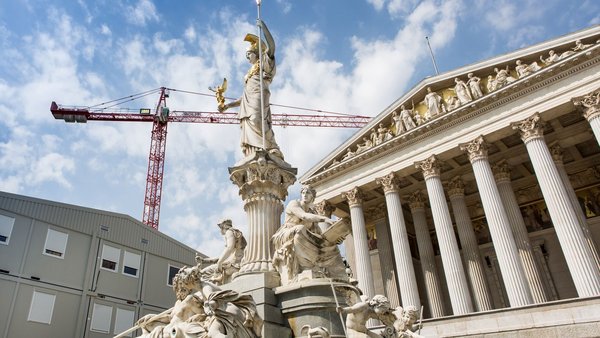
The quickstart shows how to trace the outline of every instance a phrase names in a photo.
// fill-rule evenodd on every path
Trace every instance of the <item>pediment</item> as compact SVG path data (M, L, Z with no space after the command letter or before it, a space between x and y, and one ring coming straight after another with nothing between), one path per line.
M467 118L475 112L490 110L519 97L515 92L526 93L542 87L547 79L577 67L600 53L600 25L591 28L470 65L432 77L426 78L376 116L372 121L326 157L300 178L301 182L308 184L314 183L348 170L357 164L362 163L407 143L415 142L445 129L444 125L453 124L456 120Z

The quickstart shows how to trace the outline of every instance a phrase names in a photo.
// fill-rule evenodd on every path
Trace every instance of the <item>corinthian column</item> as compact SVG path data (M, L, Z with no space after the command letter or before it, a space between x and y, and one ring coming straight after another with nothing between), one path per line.
M471 142L460 145L461 150L466 151L472 165L482 203L499 264L511 307L528 305L532 303L532 299L525 274L519 256L508 218L502 206L502 201L497 187L495 183L491 168L487 158L487 145L481 136Z
M463 255L466 265L466 269L472 289L475 306L476 311L485 311L493 309L489 288L486 280L484 267L480 255L479 248L469 213L465 202L464 185L460 176L456 176L448 183L448 193L453 210L457 227L459 237L462 247Z
M562 149L559 144L554 144L550 149L554 163L555 163L561 179L569 196L573 209L576 213L580 225L585 238L589 246L597 265L600 266L600 257L597 246L594 241L585 216L571 183L568 175L564 167Z
M443 265L453 310L453 315L465 314L473 311L473 308L465 273L461 260L457 241L455 235L440 176L440 167L439 160L433 155L426 160L415 163L416 167L422 170L425 180L430 202Z
M512 124L513 129L519 130L521 137L525 144L533 166L553 224L579 296L584 297L600 295L600 269L595 260L581 228L565 187L560 177L558 170L553 162L552 157L543 137L543 122L538 112L529 118Z
M403 213L396 179L393 173L387 175L376 179L376 183L382 186L385 194L391 236L395 262L396 264L398 281L401 294L402 306L414 305L419 309L421 305L416 280L404 217Z
M272 263L273 251L271 244L271 238L280 225L281 214L283 210L283 202L287 196L287 188L295 182L296 168L285 166L285 162L271 160L269 154L263 151L257 151L252 159L247 160L241 165L229 168L230 178L234 184L239 187L239 193L243 200L248 222L248 242L241 264L239 275L263 273L270 276L273 286L279 283L279 275Z
M515 195L511 185L510 173L510 169L507 163L503 163L493 167L494 176L505 210L507 214L518 251L530 289L534 303L543 303L548 301L548 297L541 277L540 270L535 261L534 254L529 238L527 230Z
M589 94L579 97L571 99L575 105L578 106L589 123L598 142L600 143L600 89L598 89L593 92Z
M409 204L413 220L417 242L421 266L425 284L429 306L432 318L435 318L444 316L444 311L443 298L437 270L435 262L435 256L430 235L425 213L425 199L420 191L416 191L409 198Z
M356 187L346 192L342 193L342 197L347 200L350 208L352 231L354 242L355 254L356 276L358 280L359 286L365 296L371 299L375 294L374 283L372 273L372 268L369 251L368 244L367 234L363 209L362 204L362 192Z

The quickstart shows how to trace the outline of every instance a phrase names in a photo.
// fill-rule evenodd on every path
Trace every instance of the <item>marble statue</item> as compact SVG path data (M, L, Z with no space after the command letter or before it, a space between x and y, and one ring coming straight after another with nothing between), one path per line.
M370 134L369 138L370 140L372 145L378 145L378 135L376 130L374 129L373 129Z
M459 107L460 107L461 104L460 99L453 95L447 98L447 107L448 111L451 111Z
M388 128L383 125L383 123L379 123L377 131L377 135L375 145L379 145L379 144L383 143L389 139L390 132Z
M467 85L469 86L471 94L472 94L472 98L476 100L477 99L483 96L483 93L481 89L480 84L481 79L478 77L473 75L473 73L469 73L468 76L467 74L468 78Z
M417 333L420 329L422 325L416 321L420 319L419 316L419 310L414 306L410 305L403 308L398 306L393 312L396 319L393 324L396 336L396 337L401 338L418 338L423 337Z
M226 219L219 222L218 225L225 240L225 248L219 257L207 259L203 259L196 255L196 261L199 263L213 263L213 264L201 270L201 275L202 279L212 282L218 285L229 283L231 281L232 275L240 269L240 263L244 255L244 250L246 247L247 243L241 231L233 227L231 219Z
M415 111L414 115L414 119L417 126L421 126L423 123L424 122L422 117L419 113Z
M350 149L352 148L347 148L347 150L343 157L342 156L342 161L344 161L349 159L356 155L356 153L355 152Z
M305 335L309 338L317 337L324 338L329 338L331 337L330 333L328 329L322 326L315 327L313 328L309 325L304 325L301 329L301 333Z
M177 300L172 308L160 314L155 315L149 314L139 319L132 331L139 328L143 331L140 337L147 338L177 337L196 338L256 338L261 336L263 321L258 314L252 296L248 295L241 295L231 290L222 290L216 285L200 278L201 273L197 267L182 267L173 279L173 287ZM123 332L118 337L124 336Z
M316 193L314 189L309 186L302 186L300 199L289 202L285 209L285 221L272 237L275 253L273 259L273 264L281 276L282 285L290 284L300 280L299 275L304 272L302 278L312 279L321 277L344 281L348 280L342 258L337 245L344 238L336 238L330 241L326 238L318 225L319 221L331 225L336 222L330 218L316 214L313 208L313 204Z
M347 338L356 338L383 337L383 336L367 329L366 325L369 319L374 319L379 320L387 327L392 327L396 319L391 310L389 300L384 295L376 295L371 299L363 300L349 307L337 307L337 312L343 315L347 315L345 323L346 327Z
M456 94L459 100L461 105L469 102L473 100L472 96L466 83L462 80L458 78L454 79L455 83L454 91Z
M504 87L504 86L513 82L517 80L509 74L508 67L508 66L504 69L494 68L495 73L496 71L495 84L495 89L498 89Z
M560 60L560 58L558 54L556 54L554 50L550 50L549 52L549 56L546 58L543 57L543 55L540 55L540 61L545 65L551 65L551 64Z
M401 116L395 111L394 111L391 118L393 122L395 136L397 136L404 132L405 130L402 120Z
M283 160L283 155L276 142L272 126L270 103L270 93L269 86L276 74L275 49L275 42L265 23L261 20L257 20L257 25L260 26L266 41L252 34L247 34L244 40L251 44L245 54L251 66L244 78L244 90L241 98L224 105L220 112L233 107L240 107L238 116L240 120L242 152L246 158L253 156L258 150L264 147L269 154ZM261 78L262 80L262 110L261 105ZM259 42L261 45L262 55L259 55ZM262 67L262 74L259 68ZM264 121L262 115L264 111ZM263 136L265 141L263 146Z
M373 142L369 139L365 137L362 138L363 143L358 144L357 147L356 153L360 153L367 150L372 147L373 147Z
M515 71L516 71L519 78L519 79L529 75L538 70L542 68L536 63L538 62L534 62L530 64L523 64L521 60L517 60L516 63Z
M591 46L591 44L583 44L579 39L575 41L575 46L570 50L564 52L560 55L559 60L563 59L572 55L587 48Z
M487 82L487 87L488 93L495 91L497 89L497 85L496 81L492 75L488 75Z
M413 105L413 109L406 109L404 105L401 105L400 117L402 121L402 123L404 130L409 131L417 127L413 119L414 106Z
M427 93L423 101L427 107L427 110L425 114L425 119L428 120L434 118L439 115L446 112L445 106L442 101L442 97L437 93L433 91L430 87L427 87Z

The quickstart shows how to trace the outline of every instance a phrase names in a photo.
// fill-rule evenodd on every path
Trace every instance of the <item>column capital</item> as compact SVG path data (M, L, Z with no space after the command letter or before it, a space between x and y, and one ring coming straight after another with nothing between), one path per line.
M411 209L411 210L418 209L423 209L425 206L426 199L421 190L418 190L414 192L408 197L409 205Z
M348 201L350 207L357 206L361 206L363 201L363 194L359 188L355 187L350 190L342 193L342 197Z
M552 144L549 149L552 156L553 161L557 164L562 165L563 163L563 150L561 146L557 143Z
M511 178L511 170L510 166L507 162L503 161L495 164L492 167L492 169L494 176L496 183L508 181L510 182Z
M455 176L447 183L448 193L448 194L450 198L459 197L464 197L464 191L465 186L463 181L462 180L461 176Z
M460 144L459 143L459 148L463 151L467 152L470 162L472 163L475 161L483 159L487 159L488 155L488 144L484 139L482 135L469 142Z
M398 181L393 171L387 175L375 179L376 184L380 185L383 187L384 193L399 192Z
M422 161L415 162L415 167L421 170L425 179L432 177L439 177L441 172L441 164L439 160L436 155L431 155L430 157Z
M540 114L536 112L530 117L520 121L511 123L512 130L518 130L520 134L521 139L526 143L534 139L543 138L544 129L545 123L541 118Z
M571 98L574 105L578 107L583 114L584 118L590 121L595 118L600 116L600 88L588 94L579 97Z
M314 204L314 208L316 212L320 215L325 216L330 218L333 212L335 211L336 207L332 205L329 201L325 200L321 201L321 202Z

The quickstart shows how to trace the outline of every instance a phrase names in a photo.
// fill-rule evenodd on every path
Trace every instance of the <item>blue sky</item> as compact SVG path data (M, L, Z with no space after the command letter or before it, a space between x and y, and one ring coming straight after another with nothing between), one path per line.
M255 31L256 7L254 0L209 0L195 1L109 0L83 1L16 0L3 2L0 8L0 190L73 204L119 212L141 220L150 140L151 124L137 123L94 122L70 125L54 119L48 109L52 101L67 105L91 105L164 86L177 89L208 93L207 87L218 84L223 77L229 78L228 97L239 97L246 68L244 34ZM373 116L425 77L434 74L425 39L428 35L441 72L446 71L600 23L600 1L525 0L521 1L445 0L416 1L406 0L262 0L262 16L276 38L278 71L271 87L272 103ZM246 229L242 203L226 171L240 156L238 127L234 125L173 123L169 125L160 225L161 231L209 255L217 255L224 245L215 224L222 217L231 217L242 230ZM355 130L294 127L275 128L276 138L288 161L299 169L300 175L349 137ZM173 93L167 103L172 110L215 111L214 98ZM151 107L159 97L150 97L126 105L131 108ZM296 184L289 193L295 199L300 188ZM297 113L283 108L273 109L275 113Z

